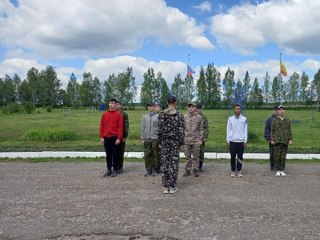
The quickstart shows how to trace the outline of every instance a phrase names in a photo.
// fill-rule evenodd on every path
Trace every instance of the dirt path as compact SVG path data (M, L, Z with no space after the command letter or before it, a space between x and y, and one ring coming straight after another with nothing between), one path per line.
M162 194L160 175L147 178L143 176L144 170L144 163L125 163L125 173L113 178L102 178L104 163L7 163L1 162L0 167L0 239L24 239L95 240L110 239L114 240L151 239L263 239L320 239L320 164L311 165L291 164L287 166L287 177L275 177L266 164L245 164L243 173L245 177L233 179L229 178L229 164L219 163L207 164L205 170L199 178L190 177L182 178L183 168L181 164L178 182L179 192L175 194Z

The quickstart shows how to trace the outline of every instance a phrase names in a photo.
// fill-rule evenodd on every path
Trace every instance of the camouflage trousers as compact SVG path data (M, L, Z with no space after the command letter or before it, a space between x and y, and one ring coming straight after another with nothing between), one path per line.
M203 164L204 160L205 147L205 143L203 143L200 147L200 148L199 162L202 162Z
M190 145L186 144L184 147L184 154L187 162L186 165L185 170L199 170L199 159L200 149L200 145Z
M288 149L288 145L281 143L277 143L276 145L275 143L273 150L275 166L275 170L280 171L284 171L285 169L285 165L286 157Z
M125 149L126 143L121 141L120 145L119 143L118 151L119 157L118 156L119 160L119 169L122 169L123 168L124 156Z
M180 148L179 144L175 141L168 141L163 144L161 149L162 165L162 186L166 188L170 188L169 187L173 188L177 186L177 182L179 169L179 148Z
M159 153L158 141L156 140L145 140L144 145L144 151L145 167L147 172L151 172L157 168L158 166L158 151Z

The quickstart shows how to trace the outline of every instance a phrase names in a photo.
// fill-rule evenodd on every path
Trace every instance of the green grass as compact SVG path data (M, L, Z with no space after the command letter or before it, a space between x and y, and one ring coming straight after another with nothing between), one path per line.
M0 111L0 151L100 151L104 151L99 138L99 126L102 113L98 111L95 112L82 110L74 110L70 113L65 114L61 109L52 109L52 112L47 112L44 108L32 114L4 114ZM300 124L292 124L294 144L289 149L289 153L320 153L320 116L320 112L315 112L315 127L312 127L312 114L311 110L287 110L286 115L292 120L299 120ZM226 125L228 114L228 110L204 110L204 114L208 117L209 123L209 138L206 147L207 151L214 152L227 152L225 140L226 130ZM271 110L246 110L245 114L248 118L249 130L249 137L248 146L245 152L268 152L268 146L264 139L264 121L271 115ZM126 151L142 151L142 146L140 140L140 125L142 117L147 111L142 110L128 110L130 125L129 138L128 136ZM45 129L61 129L67 131L68 134L77 136L74 140L58 141L44 141L43 139L28 141L24 139L25 134L32 130L41 131ZM184 109L183 113L187 113Z

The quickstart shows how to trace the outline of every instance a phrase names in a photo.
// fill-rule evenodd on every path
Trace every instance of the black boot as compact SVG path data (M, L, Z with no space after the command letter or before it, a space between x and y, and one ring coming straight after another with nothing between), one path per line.
M203 171L202 167L203 163L201 160L199 163L199 171L202 172L203 172Z

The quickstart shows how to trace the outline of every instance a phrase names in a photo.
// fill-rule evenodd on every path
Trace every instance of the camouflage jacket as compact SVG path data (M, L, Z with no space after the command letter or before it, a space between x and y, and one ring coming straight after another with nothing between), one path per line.
M185 132L184 131L184 118L182 114L175 109L166 109L159 113L158 120L158 138L159 144L163 145L165 143L168 141L175 141L180 144L178 145L183 145L184 143Z
M289 119L288 118L284 118L282 121L279 117L277 117L272 121L271 130L271 140L275 142L276 144L279 143L283 143L287 145L288 145L290 139L291 140L292 140L292 136L291 123Z
M121 110L120 113L122 114L123 118L123 125L124 123L123 130L123 138L127 138L128 137L129 127L129 121L128 114L125 112Z
M204 138L204 122L202 116L196 113L189 113L184 116L185 122L185 144L193 145L194 144L199 145L200 140L202 142Z
M201 115L203 119L204 135L204 140L207 141L209 134L208 119L205 115L204 116L202 112L198 114Z

